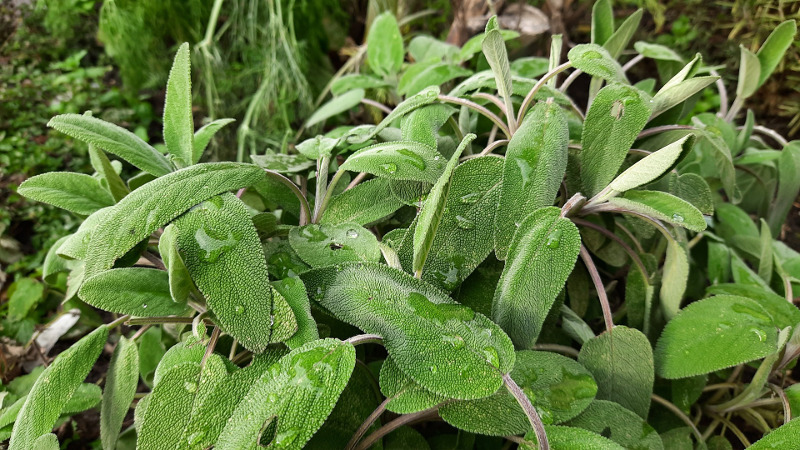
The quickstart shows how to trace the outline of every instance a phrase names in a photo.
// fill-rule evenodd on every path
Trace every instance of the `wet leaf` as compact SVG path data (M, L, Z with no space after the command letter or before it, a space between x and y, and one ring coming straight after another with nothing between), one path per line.
M321 267L349 261L379 261L381 254L376 237L368 230L355 223L344 223L336 225L315 224L292 228L289 234L289 241L292 247L300 258L312 267Z

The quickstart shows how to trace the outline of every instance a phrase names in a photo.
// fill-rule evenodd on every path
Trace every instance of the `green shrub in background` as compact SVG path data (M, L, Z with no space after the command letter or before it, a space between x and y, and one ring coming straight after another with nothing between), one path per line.
M365 79L345 85L305 123L312 129L365 103L387 113L378 124L344 125L296 144L296 152L253 155L252 162L198 162L222 120L196 130L193 122L189 45L180 46L168 78L164 117L165 154L124 128L88 115L60 114L48 125L89 145L94 175L52 171L26 180L19 193L86 217L78 230L52 247L44 263L44 278L69 273L65 298L120 315L80 339L45 369L6 391L13 402L0 405L0 437L10 437L9 448L59 447L52 427L66 416L100 404L102 447L136 444L137 448L504 448L732 448L732 442L757 449L791 447L799 437L797 385L790 372L800 354L800 311L792 302L800 281L800 254L775 239L800 188L800 145L757 123L753 113L740 114L745 101L763 85L795 38L796 23L786 20L753 53L742 46L738 81L731 102L700 56L682 62L669 47L636 41L635 54L623 56L642 17L639 11L615 27L609 0L595 3L590 43L574 46L562 62L560 38L553 38L550 58L509 61L503 34L492 17L478 41L455 50L430 37L423 48L466 61L481 52L491 69L444 79L417 58L419 47L404 42L395 18L386 12L376 17L367 39ZM102 391L84 381L110 337L117 342ZM721 99L718 113L693 114L693 102L706 89L718 89ZM374 80L398 97L394 109L365 96L365 84ZM657 61L658 71L644 80L631 80L627 70L646 58ZM586 103L565 92L578 77L587 77ZM142 171L132 176L115 172L111 158L123 159ZM403 76L423 86L414 93L401 91ZM122 431L125 415L135 401L134 425ZM164 352L162 332L180 341ZM440 417L445 423L416 426ZM131 335L122 325L141 327ZM149 389L137 394L140 379Z

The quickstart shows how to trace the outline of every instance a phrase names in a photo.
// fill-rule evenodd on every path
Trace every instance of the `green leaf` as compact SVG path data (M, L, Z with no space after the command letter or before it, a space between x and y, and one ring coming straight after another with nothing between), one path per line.
M611 85L600 90L588 110L582 133L581 168L581 177L585 195L592 196L598 193L614 179L638 134L643 129L651 114L649 98L646 94L631 86Z
M111 193L115 201L119 201L129 193L129 189L121 178L104 152L98 149L93 145L89 145L88 149L91 163L96 172L104 179L109 192Z
M757 450L790 448L795 445L800 437L800 418L796 418L773 430L762 438L754 443L748 449Z
M368 230L354 223L344 223L337 225L319 225L313 224L300 227L293 227L289 233L289 241L292 247L300 258L312 267L321 267L349 261L371 261L376 262L380 260L381 254L376 237Z
M90 116L75 114L64 114L53 117L49 122L48 126L68 135L116 155L144 171L155 176L162 176L171 172L173 167L166 157L133 133L118 126Z
M504 260L518 224L528 215L539 208L552 205L561 184L566 169L569 134L566 117L559 106L547 102L539 102L534 106L510 141L506 153L500 198L494 224L494 244L498 259Z
M365 96L364 89L354 89L340 95L336 96L318 108L306 121L305 126L310 127L324 121L341 113L347 111L361 103Z
M795 20L786 20L776 27L760 48L757 54L760 64L760 74L758 82L759 87L764 84L766 80L772 73L783 58L784 54L793 43L797 28Z
M226 125L235 121L235 119L227 118L215 120L205 125L196 131L194 134L192 146L192 164L197 164L200 160L206 148L216 133Z
M671 320L678 312L686 290L689 274L690 267L687 252L681 244L676 239L669 239L667 245L665 260L660 291L659 295L662 312L667 320Z
M356 326L366 332L381 335L387 350L404 373L432 392L454 398L469 399L485 397L495 392L502 383L502 374L510 371L513 366L514 356L511 342L498 326L485 317L455 302L439 290L398 270L376 263L353 263L308 271L301 276L312 299L340 320Z
M419 214L414 232L413 247L413 261L412 270L420 279L422 275L422 270L435 237L444 212L444 208L448 198L452 177L462 152L466 149L477 136L471 133L465 136L451 157L445 168L443 173L432 188Z
M177 241L179 233L176 225L174 223L165 227L158 244L159 253L167 270L169 282L169 290L172 300L179 303L185 303L188 299L191 293L195 288L189 272L178 250L178 246Z
M579 44L572 48L568 53L568 58L574 67L594 77L598 77L606 81L620 83L625 85L629 84L628 80L620 65L609 52L609 51L597 44Z
M516 363L510 377L522 388L546 424L565 422L581 413L593 400L598 389L591 374L580 364L566 357L552 353L523 350L516 352ZM450 402L440 407L440 415L447 422L456 427L469 432L497 436L511 435L523 433L530 429L530 423L514 397L504 388L493 395L484 399Z
M104 207L114 205L115 200L109 192L101 186L97 179L89 175L66 172L51 172L32 177L24 181L18 188L18 193L32 200L39 201L82 215L89 215Z
M300 143L295 146L296 150L302 155L309 159L316 160L327 156L328 157L332 156L333 151L340 141L340 139L336 139L319 135L315 137L308 139Z
M646 336L638 330L617 325L612 329L584 343L577 360L591 372L597 382L597 399L614 401L636 413L643 419L647 420L653 390L654 376L653 368L654 362L650 343Z
M657 191L633 190L625 193L624 197L611 198L608 203L624 210L641 214L698 232L705 230L707 225L701 212L689 203L668 193Z
M179 233L177 243L192 279L203 294L210 309L214 313L221 329L235 338L246 348L256 353L262 352L270 342L281 342L296 332L296 324L293 314L286 303L273 297L269 286L267 266L259 238L245 205L231 193L212 198L189 211L176 221Z
M377 16L371 24L367 38L367 61L371 69L380 75L387 76L396 74L400 69L402 65L405 53L404 48L403 41L396 18L388 11Z
M544 427L548 440L551 449L556 450L602 449L609 450L621 450L625 448L619 445L607 438L597 433L579 428L563 426L545 425ZM519 450L531 450L538 449L536 436L533 431L529 431L524 437L526 443L519 446Z
M777 342L777 332L772 319L764 308L756 302L747 298L728 295L720 295L695 302L686 307L672 320L668 323L659 339L655 350L656 372L659 376L669 379L682 378L708 373L758 359L773 353Z
M674 61L682 64L684 61L682 57L669 47L657 44L650 43L642 41L638 41L634 45L635 50L640 54L645 57L652 59L664 61Z
M312 342L292 351L269 369L253 386L233 413L215 446L218 450L235 449L258 449L260 441L265 445L270 444L282 448L300 449L320 427L333 409L339 396L346 386L355 365L355 352L352 345L333 339L325 339ZM267 430L274 424L274 438L262 434L262 430Z
M614 60L619 57L628 45L635 32L637 31L643 15L643 9L638 9L638 10L626 18L620 26L614 32L602 45L609 53Z
M778 161L778 186L776 195L772 202L768 216L768 222L773 235L779 235L782 226L800 189L800 141L792 141L783 148L781 155Z
M422 279L451 292L458 285L483 261L493 248L493 229L496 211L502 185L503 158L488 155L483 157L472 158L457 166L453 173L448 197L444 205L444 213L429 251L422 273Z
M85 280L79 291L79 297L87 303L103 310L120 314L128 314L139 317L157 317L173 315L184 316L191 310L185 303L175 303L170 296L169 279L167 272L155 269L138 267L114 269L102 272Z
M625 292L625 302L628 308L628 324L634 328L640 329L647 335L649 331L652 314L652 303L654 288L648 279L638 268L634 266L629 271L626 279Z
M12 284L13 290L8 301L7 319L11 321L20 321L26 318L31 309L43 299L44 285L32 278L22 278Z
M107 207L97 211L86 218L81 224L76 232L68 236L55 253L69 260L85 260L91 239L91 236L98 224L103 223L112 209L112 207Z
M768 285L772 279L773 269L773 249L772 245L773 239L766 221L762 218L760 219L761 225L761 232L760 237L761 249L758 267L758 274Z
M611 36L614 32L614 17L611 0L599 0L594 3L592 10L591 23L591 43L599 45L603 45Z
M666 84L653 96L652 103L652 112L650 120L678 105L717 81L720 77L712 76L690 78L674 83L671 81ZM694 62L691 62L687 65L691 66Z
M790 326L794 326L800 323L800 310L793 304L789 302L783 297L775 294L772 290L759 286L735 283L721 283L710 286L706 289L706 293L712 295L719 295L724 294L745 297L749 298L759 303L769 314L774 320L774 324L777 328L783 329Z
M379 381L381 393L388 399L386 406L387 410L400 414L408 414L431 408L447 400L446 396L436 394L424 388L402 372L390 355L383 363L380 370Z
M679 175L671 174L669 180L669 190L671 194L683 199L690 203L705 215L714 215L714 206L712 192L706 180L700 175L693 173L686 173Z
M252 164L221 162L210 164L199 164L174 172L152 181L129 194L109 211L104 221L99 224L92 234L86 259L86 274L87 278L112 267L115 260L122 256L152 233L198 203L223 192L248 186L257 182L264 177L262 169Z
M104 387L101 406L100 427L101 441L104 449L115 449L121 426L134 398L139 380L139 357L138 350L134 342L122 336L119 341L113 353Z
M62 237L51 246L42 264L42 278L44 282L51 285L57 281L57 275L62 272L69 271L75 268L76 263L63 257L57 253L61 245L72 235L68 235Z
M693 121L696 126L703 130L701 137L697 142L697 147L703 157L710 158L716 167L717 177L721 182L725 191L731 202L735 204L741 201L742 194L736 183L736 178L735 169L730 148L724 139L723 130L718 122L723 119L710 115L699 115L694 117Z
M283 154L270 151L262 155L250 155L251 160L257 165L262 168L285 174L292 174L304 172L316 165L315 161L307 158L305 155L291 154Z
M737 99L743 100L751 96L759 88L759 77L761 73L760 62L757 56L745 47L740 44L740 63L737 88L736 93Z
M470 76L473 72L456 64L431 61L433 62L417 63L412 65L405 71L398 84L398 92L402 95L408 96L423 92L424 89L432 86L437 87L455 79Z
M292 309L298 325L298 330L293 336L286 340L286 345L291 349L297 348L309 342L319 339L319 335L316 322L311 314L310 303L303 283L299 278L292 277L270 283L274 290L273 296L282 296Z
M653 450L661 450L665 448L658 433L638 415L615 402L604 400L595 400L582 414L565 424L570 426L584 429L605 436L626 448L631 448Z
M694 135L688 135L683 138L670 144L638 161L627 169L610 183L608 187L609 193L606 195L611 196L631 190L654 181L667 172L673 169L688 152L692 149L694 142ZM601 200L607 199L607 196L603 196Z
M403 203L392 194L390 180L382 178L375 178L358 184L342 193L332 197L319 222L324 225L337 225L343 223L355 223L362 226L377 222L393 213L402 207Z
M108 328L102 325L68 349L58 355L54 361L45 369L36 381L26 399L17 417L10 437L9 450L30 448L39 437L50 432L59 416L73 394L87 375L102 350L108 335Z
M423 181L432 184L436 182L441 174L446 163L443 158L436 149L427 145L411 141L394 141L374 145L366 147L354 153L341 165L339 170L346 170L356 172L365 172L381 177L396 180Z
M505 103L506 111L513 116L512 89L512 83L508 56L504 40L499 30L497 16L493 16L489 20L486 26L484 38L482 44L483 53L494 75L496 81L498 94L502 97Z
M407 98L399 104L376 126L367 134L351 136L347 139L349 143L357 144L366 142L376 136L383 130L402 117L422 107L430 104L436 101L440 92L438 86L430 86Z
M366 74L349 74L335 79L331 85L331 93L336 96L355 89L371 89L380 88L388 86L387 82L374 76Z
M555 207L545 207L537 210L522 221L512 240L506 264L494 295L492 307L492 319L507 332L518 348L531 348L535 344L547 315L573 268L580 249L580 235L574 224L569 220L560 216L560 210Z
M481 52L486 33L479 33L478 34L469 39L462 47L460 51L459 58L461 62L467 61L480 52ZM505 42L506 41L513 40L521 36L518 32L511 30L498 29Z
M549 61L547 58L539 57L520 57L511 62L510 66L512 74L513 74L529 78L538 77L545 74L549 71ZM512 82L515 77L512 76Z
M193 147L194 127L192 112L192 96L189 43L183 43L179 48L176 54L168 77L163 118L163 136L168 152L175 157L179 165L185 167L193 164L195 152Z

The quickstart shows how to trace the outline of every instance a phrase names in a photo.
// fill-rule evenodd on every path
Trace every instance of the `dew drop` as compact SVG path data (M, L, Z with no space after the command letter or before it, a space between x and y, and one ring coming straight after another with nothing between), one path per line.
M146 304L142 304L142 308L145 309L149 306Z
M459 349L463 348L465 344L464 340L460 336L450 335L444 335L443 338L445 342L449 344L455 349Z
M190 435L187 440L190 447L191 446L195 446L200 443L205 436L205 432L201 431L199 431Z
M672 221L676 223L680 223L684 222L684 217L678 213L674 213L672 216Z
M270 403L274 403L278 400L278 396L276 394L272 393L268 395L268 400Z
M551 249L557 249L560 245L560 241L562 233L562 229L556 229L549 234L546 242L546 246Z
M460 197L460 201L465 204L473 204L477 202L480 198L481 194L479 193L470 193Z
M528 160L521 158L516 158L515 161L519 169L522 180L522 189L526 189L527 185L532 181L533 177L533 168Z
M499 368L500 363L498 354L495 348L491 347L487 347L483 349L483 352L487 362L494 367Z
M235 308L235 312L237 315L241 315L244 313L245 309L243 305L237 305Z
M353 229L350 229L346 231L346 236L349 238L357 238L359 235L357 230Z
M765 342L767 337L765 332L764 331L757 328L751 328L749 331L755 334L758 338L760 342Z
M462 229L467 230L473 229L474 227L474 222L471 220L457 214L456 218L457 226Z
M403 160L408 163L417 168L418 170L423 171L426 169L426 165L424 159L420 156L412 151L407 149L398 149L397 153L403 156Z
M381 164L380 167L381 169L389 174L393 174L397 171L397 167L395 164L391 163Z
M433 374L437 373L438 369L437 366L433 365L435 366L430 366L429 371Z
M299 431L295 429L288 429L288 430L278 433L272 443L275 448L283 448L287 447L296 440L297 436L299 435Z
M192 382L185 382L184 385L184 389L188 392L192 394L196 392L197 390L197 384Z

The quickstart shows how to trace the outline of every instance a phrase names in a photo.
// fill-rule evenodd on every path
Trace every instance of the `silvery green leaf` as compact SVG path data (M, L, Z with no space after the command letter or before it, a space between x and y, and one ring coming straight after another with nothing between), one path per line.
M588 74L611 82L621 83L626 85L629 84L628 80L620 65L606 49L596 44L579 44L572 48L568 53L568 58L575 68L579 69Z
M235 119L227 118L223 119L218 119L211 122L198 129L194 134L192 152L192 164L197 164L200 160L206 148L216 133L226 125L235 121Z
M614 59L618 58L629 43L634 34L637 30L641 21L643 14L643 9L638 9L637 11L627 17L613 33L602 45Z
M139 380L139 354L135 342L121 336L112 356L104 388L100 412L100 427L101 441L104 449L114 449L120 433L120 429L133 400Z
M757 56L745 47L740 44L740 63L738 81L736 92L737 99L743 100L751 96L759 88L759 78L761 73L760 62Z
M503 274L495 292L492 308L492 317L510 336L518 348L532 348L538 337L545 319L574 266L580 247L580 235L574 224L569 220L560 216L560 209L553 207L546 207L537 210L524 219L514 235Z
M357 172L366 172L381 177L395 180L424 181L432 184L436 182L444 169L446 162L436 149L426 145L411 141L396 141L372 145L362 149L353 154L340 166L340 170L347 170Z
M591 19L591 43L599 45L603 45L611 36L614 32L615 27L613 10L610 0L598 0L593 4Z
M594 400L582 414L566 423L568 426L580 428L605 436L625 448L633 448L651 450L664 450L665 446L656 430L635 413L615 402L604 400Z
M320 224L337 225L343 223L355 223L362 226L376 222L390 215L402 207L405 204L393 195L390 184L390 180L383 178L375 178L358 184L342 193L332 197L320 220Z
M296 149L302 155L311 160L316 160L322 157L331 156L334 149L340 140L319 135L317 136L306 140L296 145Z
M513 368L514 354L511 342L498 326L485 317L455 302L438 289L403 272L375 263L350 263L332 267L312 270L301 275L311 298L323 308L342 321L356 326L366 332L381 335L387 350L402 371L423 387L435 393L461 399L471 399L485 397L495 392L502 383L502 375Z
M34 176L24 181L18 188L18 193L32 200L44 202L81 215L89 215L96 211L105 207L114 205L115 200L109 192L101 186L97 179L89 175L67 172L51 172Z
M794 445L800 437L800 418L793 418L793 419L773 430L749 447L749 449L756 450L778 449L783 448L789 448Z
M452 61L458 57L460 50L457 46L450 44L426 35L418 35L411 39L408 46L408 52L414 61L424 61L432 59Z
M690 267L687 252L681 244L676 239L669 239L668 241L659 296L663 314L667 320L675 316L679 311L687 285Z
M331 85L331 91L334 96L338 96L346 92L356 89L373 89L388 86L387 82L374 76L366 74L349 74L335 79Z
M758 84L759 87L764 84L766 80L772 73L783 58L785 53L794 41L797 29L796 20L786 20L776 27L767 39L761 46L757 54L760 64L760 74Z
M386 406L387 410L400 414L408 414L424 410L435 406L447 400L446 396L436 394L424 388L402 372L390 355L384 362L381 367L379 379L380 389L383 395L389 400Z
M390 12L386 11L375 18L370 27L367 39L367 61L371 69L382 76L394 75L400 70L405 54L402 36L400 32L396 18Z
M486 35L485 33L479 33L468 40L462 47L460 51L459 58L461 62L467 61L477 54L481 52L482 48L482 45ZM515 39L519 37L519 33L515 31L511 30L498 29L503 40L507 41Z
M771 231L774 235L778 235L782 224L783 224L800 189L800 141L792 141L784 147L778 161L778 188L769 210L768 219Z
M336 96L318 108L306 121L305 126L310 127L346 111L360 104L365 96L364 89L356 88Z
M316 165L315 161L303 155L291 154L293 155L276 153L269 151L262 155L250 155L253 163L264 169L270 170L276 172L286 174L293 174L306 171Z
M714 210L713 195L709 186L705 179L700 175L693 173L688 173L677 175L673 173L669 179L669 190L671 194L683 199L690 203L705 215L714 215Z
M747 298L728 295L719 295L692 303L682 310L675 318L668 322L655 348L656 374L667 379L683 378L708 373L765 357L774 352L777 341L777 331L773 324L773 320L764 308L756 302Z
M186 303L174 302L170 294L169 277L166 271L156 269L139 267L130 267L107 270L86 279L83 283L78 293L79 297L87 303L103 310L120 314L128 314L138 317L160 317L173 315L182 316L186 315L190 310Z
M434 62L414 63L405 71L398 84L398 92L402 95L410 96L421 92L426 88L430 86L438 86L458 78L466 77L472 75L472 71L452 63L439 62L433 61Z
M81 140L118 156L151 175L160 176L170 173L173 169L172 165L165 156L131 132L111 123L89 116L74 114L64 114L53 117L47 125L76 139Z
M515 75L528 78L533 78L538 77L547 73L549 69L549 61L547 58L537 57L519 57L510 63L510 67L512 75ZM512 76L512 80L514 80L515 76Z
M656 117L691 97L717 81L718 77L712 76L690 78L673 83L674 78L662 87L655 95L652 100L653 105L651 119ZM688 65L692 65L691 61ZM676 77L682 74L679 73Z
M376 237L368 230L355 223L344 223L336 225L312 224L301 227L293 227L289 234L289 243L301 259L312 267L321 267L351 261L368 261L377 262L381 255Z
M668 193L657 191L633 190L625 193L624 197L614 197L607 202L624 210L642 214L697 232L704 231L707 225L701 212L691 204Z
M176 54L168 77L163 118L163 131L164 141L169 153L174 156L182 167L190 166L193 162L195 153L193 148L194 126L191 101L192 97L189 43L183 43L179 48Z
M642 41L638 41L633 45L636 51L643 56L653 59L667 61L673 61L681 63L684 62L683 58L670 48L659 44L655 44Z
M348 142L354 144L364 143L377 136L380 132L388 127L398 119L419 108L432 103L436 101L440 92L439 87L434 85L421 90L413 95L407 98L399 104L376 126L368 133L355 135L348 137Z
M169 292L174 302L185 303L188 299L191 292L194 288L194 285L188 270L178 250L177 241L179 233L176 225L174 223L165 227L158 244L159 253L167 270L169 281Z
M565 173L567 161L567 147L569 136L566 118L560 107L552 103L539 102L529 112L509 143L505 159L499 203L495 217L494 234L495 251L499 259L504 259L517 227L525 217L539 208L552 205Z
M482 49L487 61L493 72L496 82L499 96L503 98L507 112L513 115L512 90L512 85L510 67L504 40L499 30L497 16L492 16L486 25L485 36L482 43Z
M96 172L102 177L100 185L106 187L113 197L115 201L119 201L129 193L129 189L121 178L114 164L110 161L105 153L101 150L90 144L88 148L91 163ZM120 162L115 160L115 164Z

